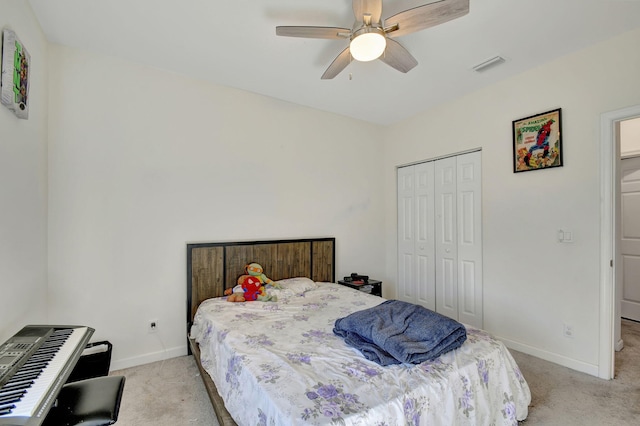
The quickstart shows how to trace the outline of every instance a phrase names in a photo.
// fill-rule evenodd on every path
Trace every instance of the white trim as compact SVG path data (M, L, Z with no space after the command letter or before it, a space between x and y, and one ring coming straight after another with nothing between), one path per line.
M594 376L598 376L598 366L574 359L543 350L535 347L499 337L497 338L504 343L507 348L521 352L568 368Z
M181 356L187 355L187 344L180 346L146 354L139 356L113 361L110 366L110 371L114 371L137 366L151 363Z
M428 159L416 161L399 165L396 166L396 169L407 167L415 165L430 162L434 162L443 159L463 155L474 152L482 152L482 147L477 147L479 148L474 148L444 155L435 157Z
M610 266L615 254L615 205L614 200L615 194L614 183L617 156L615 127L618 122L640 116L640 104L619 110L601 114L600 158L601 214L600 247L600 316L598 377L605 379L612 379L614 375L614 350L616 346L614 333L615 321L618 320L615 308L616 298L614 274L616 265Z
M623 153L621 153L621 158L624 159L632 158L640 156L640 150L636 150L638 151L630 151Z

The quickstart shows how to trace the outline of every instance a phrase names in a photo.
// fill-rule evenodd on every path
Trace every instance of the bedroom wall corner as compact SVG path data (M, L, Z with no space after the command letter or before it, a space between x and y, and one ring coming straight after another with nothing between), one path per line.
M17 118L11 110L0 104L0 198L2 202L0 214L0 291L3 295L0 299L0 342L4 342L27 324L45 323L47 319L47 176L48 62L47 54L48 43L28 3L20 0L0 1L0 30L5 28L13 30L27 49L31 57L29 89L29 116L27 120Z
M502 339L511 347L586 373L597 375L599 359L600 251L600 170L599 165L601 113L637 104L640 94L637 78L640 73L640 30L635 30L556 60L433 109L388 129L385 146L386 254L388 277L396 277L395 166L478 148L483 150L483 210L484 328ZM513 174L511 125L513 120L562 107L564 167ZM574 241L570 244L557 242L557 232L560 228L573 231ZM563 336L563 324L573 325L573 338Z

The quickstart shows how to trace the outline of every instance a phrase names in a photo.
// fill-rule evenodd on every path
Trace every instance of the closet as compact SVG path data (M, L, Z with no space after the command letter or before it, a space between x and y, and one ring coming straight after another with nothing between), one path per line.
M399 168L397 172L398 218L398 281L397 296L399 300L418 304L469 325L482 328L482 280L481 195L481 151L467 153Z

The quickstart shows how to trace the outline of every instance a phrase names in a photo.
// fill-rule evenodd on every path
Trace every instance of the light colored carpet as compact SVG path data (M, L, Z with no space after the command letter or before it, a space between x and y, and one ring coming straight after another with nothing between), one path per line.
M115 425L122 426L219 426L205 388L194 360L192 356L183 356L140 366L110 372L110 375L124 375L126 379L118 420Z
M532 402L527 420L520 426L609 426L640 425L640 323L623 320L622 332L625 348L616 354L616 378L608 382L516 351L512 353L529 384L532 394ZM219 426L193 358L185 356L114 372L110 374L126 376L126 383L117 426Z
M615 357L616 372L614 380L604 380L526 355L515 351L511 351L530 387L532 395L532 402L529 408L529 416L522 426L536 425L549 426L614 426L633 426L640 425L640 323L622 320L622 335L625 347Z

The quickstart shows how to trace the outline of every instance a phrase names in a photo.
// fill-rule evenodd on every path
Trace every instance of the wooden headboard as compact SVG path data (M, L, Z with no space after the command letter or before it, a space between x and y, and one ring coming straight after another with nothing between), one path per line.
M245 273L245 267L248 263L256 262L263 266L266 275L273 280L296 277L308 277L315 281L335 282L335 238L303 239L260 241L222 242L187 244L187 326L189 331L199 304L206 299L222 296L225 289L235 286L237 278Z

